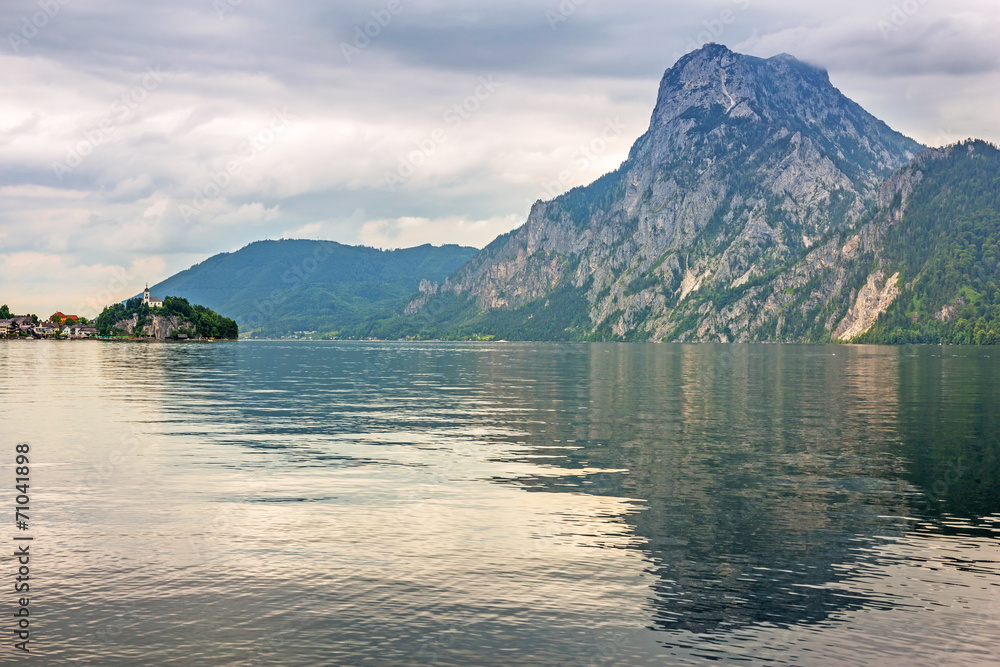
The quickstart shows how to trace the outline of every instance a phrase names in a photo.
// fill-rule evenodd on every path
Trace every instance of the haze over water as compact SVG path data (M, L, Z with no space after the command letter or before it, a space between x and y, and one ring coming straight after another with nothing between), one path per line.
M974 665L1000 662L1000 363L993 350L939 347L326 343L125 344L0 341L0 419L8 449L3 472L11 481L14 444L32 445L32 661L37 664L163 665L661 665L746 660L776 664ZM0 664L18 662L6 646Z

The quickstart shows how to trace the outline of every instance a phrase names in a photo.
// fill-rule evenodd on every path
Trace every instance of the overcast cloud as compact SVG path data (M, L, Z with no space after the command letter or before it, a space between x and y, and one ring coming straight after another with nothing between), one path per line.
M682 54L712 39L738 51L766 57L785 52L828 69L835 85L892 127L926 144L939 145L972 136L1000 142L996 111L1000 106L1000 3L966 0L843 0L835 3L780 0L655 1L569 0L382 0L346 3L260 0L179 0L157 4L120 0L5 0L0 6L0 297L18 312L74 311L86 315L208 257L265 238L314 238L387 247L450 243L480 246L522 223L532 202L589 182L622 163L633 140L646 130L661 74ZM582 150L599 136L601 151Z

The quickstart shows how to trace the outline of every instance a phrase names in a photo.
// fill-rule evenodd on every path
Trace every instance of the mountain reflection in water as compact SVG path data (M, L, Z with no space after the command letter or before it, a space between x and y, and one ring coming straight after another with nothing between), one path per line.
M32 440L41 508L38 544L46 547L44 578L44 657L56 664L215 664L655 665L747 660L783 664L980 664L1000 661L993 639L1000 631L1000 361L985 349L753 345L374 343L247 342L209 345L0 344L0 416L11 440Z
M934 349L756 346L610 346L589 355L588 379L567 395L541 383L531 398L537 406L573 403L587 406L569 419L547 420L539 413L531 442L573 443L570 451L542 446L531 448L531 461L543 458L564 471L509 480L531 491L585 493L627 497L641 503L644 510L627 515L657 576L652 611L657 628L717 633L756 623L780 625L820 622L837 610L866 606L887 607L907 601L859 592L838 583L879 566L879 544L913 531L922 535L966 533L997 536L995 514L1000 510L997 407L999 366L981 363L976 354L951 357ZM972 566L958 558L954 567Z

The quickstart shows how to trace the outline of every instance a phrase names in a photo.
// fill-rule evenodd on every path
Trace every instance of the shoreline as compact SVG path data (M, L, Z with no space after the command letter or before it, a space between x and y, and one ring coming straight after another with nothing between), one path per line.
M173 339L141 338L121 338L99 337L75 338L44 338L22 337L3 337L0 341L46 342L83 342L87 341L129 343L205 343L228 342L237 342L239 339L214 339L202 338L181 340Z
M313 339L242 337L237 341L244 342L334 343L471 343L487 345L492 344L545 344L602 345L606 344L629 345L675 345L698 346L728 346L749 345L772 346L781 345L801 347L817 346L855 348L867 347L876 348L925 347L949 347L967 349L1000 349L1000 346L984 345L960 345L948 343L904 343L896 344L874 343L857 343L842 341L810 342L776 341L605 341L555 340L510 340L502 339L490 341L471 339Z

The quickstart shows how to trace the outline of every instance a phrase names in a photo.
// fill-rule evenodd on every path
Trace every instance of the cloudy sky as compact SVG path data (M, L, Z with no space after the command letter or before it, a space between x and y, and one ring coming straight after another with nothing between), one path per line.
M828 69L834 85L896 129L926 144L939 145L972 136L999 142L1000 3L990 0L717 0L713 1L593 0L419 0L174 0L165 4L129 0L2 0L0 12L0 299L17 312L96 314L105 303L130 295L205 258L264 238L314 238L387 247L450 243L480 246L522 223L534 199L551 197L617 167L648 123L661 74L683 53L714 40L740 52L767 57L784 51Z

